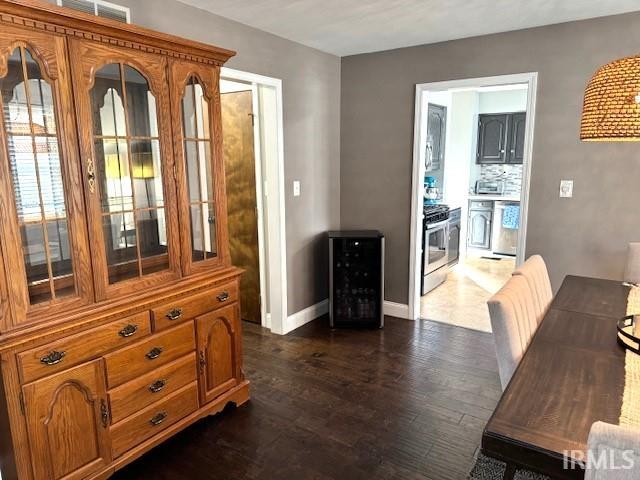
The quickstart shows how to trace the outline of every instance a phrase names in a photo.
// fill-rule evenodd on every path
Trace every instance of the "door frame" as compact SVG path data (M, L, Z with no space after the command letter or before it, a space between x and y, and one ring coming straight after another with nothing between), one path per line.
M282 80L248 72L222 67L221 72L221 79L249 83L252 91L254 117L254 148L256 187L260 282L261 322L262 326L270 329L273 333L284 334L287 316L286 234L285 209L283 105ZM260 111L258 99L258 85L274 88L276 96L277 136L277 174L275 180L267 182L262 167L260 135ZM265 202L268 211L275 211L278 215L272 215L269 219L265 219ZM267 312L266 290L271 311ZM265 224L268 235L265 239Z
M516 84L527 84L527 122L525 136L522 185L520 203L521 209L520 228L518 234L516 265L521 265L525 260L527 226L530 188L531 171L533 159L532 155L535 120L535 111L537 91L538 72L523 73L463 79L417 84L415 92L413 169L412 177L409 276L408 308L407 315L409 319L417 320L420 316L420 269L422 221L423 189L425 166L420 160L421 138L421 121L423 113L423 93L434 92L458 89Z

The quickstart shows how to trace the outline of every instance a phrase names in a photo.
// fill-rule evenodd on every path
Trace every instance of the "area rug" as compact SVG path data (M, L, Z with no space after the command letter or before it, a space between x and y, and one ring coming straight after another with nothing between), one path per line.
M479 453L475 464L468 477L469 480L503 480L506 469L506 463L484 455ZM517 469L513 478L515 480L551 480L550 477L522 469Z

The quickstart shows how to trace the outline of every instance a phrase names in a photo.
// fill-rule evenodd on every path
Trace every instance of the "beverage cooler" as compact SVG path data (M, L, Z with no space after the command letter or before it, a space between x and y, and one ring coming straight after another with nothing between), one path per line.
M357 327L382 328L384 321L383 311L384 289L384 235L378 231L333 231L328 234L329 239L330 321L331 327Z

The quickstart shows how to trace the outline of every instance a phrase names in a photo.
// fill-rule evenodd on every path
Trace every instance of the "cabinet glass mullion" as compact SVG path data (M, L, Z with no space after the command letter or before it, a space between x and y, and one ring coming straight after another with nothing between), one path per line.
M20 46L24 82L30 133L34 161L36 173L36 180L40 207L41 221L41 225L43 237L43 242L45 254L45 260L48 272L50 293L52 301L56 299L51 262L50 247L46 225L46 217L43 198L37 147L35 136L35 132L33 124L33 117L29 79L26 66L26 52L24 48Z
M129 123L129 110L126 85L125 80L125 72L123 64L120 64L120 77L123 95L124 116L127 150L128 152L127 159L129 171L129 182L131 187L133 212L134 218L134 224L136 231L136 252L139 276L143 275L142 267L140 241L138 233L138 215L136 211L136 199L133 181L133 166L131 158L133 153L130 139L131 131Z

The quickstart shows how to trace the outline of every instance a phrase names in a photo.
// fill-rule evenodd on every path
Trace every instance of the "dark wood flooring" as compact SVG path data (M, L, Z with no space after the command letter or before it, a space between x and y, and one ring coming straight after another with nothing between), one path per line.
M472 465L473 456L480 443L482 431L501 394L492 337L488 334L424 320L415 322L387 317L384 330L329 330L326 318L317 320L286 336L273 335L256 325L244 324L245 372L251 383L251 401L240 408L229 408L219 415L202 420L150 452L117 474L116 479L253 479L257 480L348 479L464 479Z

